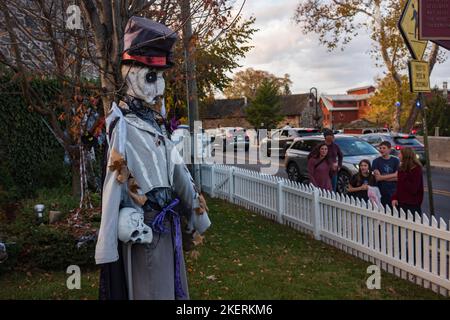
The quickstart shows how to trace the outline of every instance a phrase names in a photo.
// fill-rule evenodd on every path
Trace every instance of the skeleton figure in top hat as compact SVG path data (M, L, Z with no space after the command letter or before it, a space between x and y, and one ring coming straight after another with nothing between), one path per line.
M186 219L188 231L203 233L210 225L205 200L198 192L189 172L175 147L167 136L165 122L160 107L165 85L163 77L163 70L172 66L172 48L176 40L175 34L163 25L144 18L132 17L126 26L121 71L127 87L126 94L118 105L114 102L106 120L108 143L107 163L102 198L102 217L95 254L96 263L102 265L100 280L100 299L185 299L189 298L182 246L181 218Z

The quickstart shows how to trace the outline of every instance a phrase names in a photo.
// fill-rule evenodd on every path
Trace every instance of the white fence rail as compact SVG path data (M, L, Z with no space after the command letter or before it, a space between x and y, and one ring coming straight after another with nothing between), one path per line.
M374 263L384 270L446 296L450 294L449 261L449 247L450 235L447 224L441 218L439 222L433 217L429 220L427 216L414 215L410 212L383 210L363 201L287 180L283 178L262 174L258 172L225 165L202 165L202 189L213 197L218 197L260 213L264 216L290 226L305 233L312 234L316 238L367 261Z

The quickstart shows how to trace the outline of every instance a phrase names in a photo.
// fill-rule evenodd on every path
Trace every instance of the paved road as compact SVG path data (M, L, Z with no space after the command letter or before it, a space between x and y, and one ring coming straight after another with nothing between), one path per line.
M223 163L229 165L233 165L244 168L259 171L266 169L266 170L270 167L275 169L269 171L274 174L281 177L288 178L283 161L268 163L269 159L265 157L261 158L261 162L257 160L257 156L253 153L249 154L242 151L237 154L228 154L224 155L218 152L215 156L214 159L216 163ZM445 221L450 222L450 169L431 168L432 182L435 210L436 217L438 218L442 217ZM429 212L429 207L427 181L426 172L424 172L424 179L425 187L424 202L422 206L423 211L427 213ZM269 160L275 161L273 158Z

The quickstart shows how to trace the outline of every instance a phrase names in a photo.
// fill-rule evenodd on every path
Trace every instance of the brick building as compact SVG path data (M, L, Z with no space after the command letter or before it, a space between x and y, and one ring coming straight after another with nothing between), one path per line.
M217 128L218 126L227 127L237 127L252 128L251 124L246 120L245 109L248 103L244 97L239 99L218 99L202 107L200 111L200 118L203 123L203 128ZM278 124L283 127L287 122L292 127L314 127L313 115L315 115L315 110L309 106L309 94L292 94L281 97L281 113L285 118ZM321 111L319 107L319 116L321 116Z
M375 90L375 86L367 86L348 90L346 94L338 94L334 95L322 94L319 101L323 116L323 127L333 128L337 129L342 128L346 125L355 120L363 118L369 109L370 107L368 101L374 94Z

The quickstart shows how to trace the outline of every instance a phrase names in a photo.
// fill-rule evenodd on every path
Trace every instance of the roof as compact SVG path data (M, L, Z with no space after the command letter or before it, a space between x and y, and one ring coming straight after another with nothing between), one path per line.
M201 119L213 119L229 117L245 117L244 111L245 103L245 98L240 98L238 99L218 99L213 101L215 102L205 105L201 110Z
M328 96L321 95L320 99L321 98L326 108L330 111L346 111L359 110L359 108L357 107L334 107L330 100L329 101Z
M368 94L342 94L328 95L322 94L321 97L325 97L330 100L335 101L357 101L366 100L370 98L374 95L374 93L370 93Z
M307 94L294 94L283 96L281 96L281 114L286 116L291 115L300 115L307 106L308 108L309 102L309 93Z
M238 118L245 117L245 98L239 98L237 99L218 99L213 101L213 102L203 106L200 113L202 119L215 119L228 117L233 118ZM300 115L309 104L309 93L305 94L294 94L282 96L280 98L281 115L285 116L296 115Z
M361 90L372 88L376 89L375 88L373 85L366 85L368 86L364 86L355 88L353 88L346 91L349 92Z

